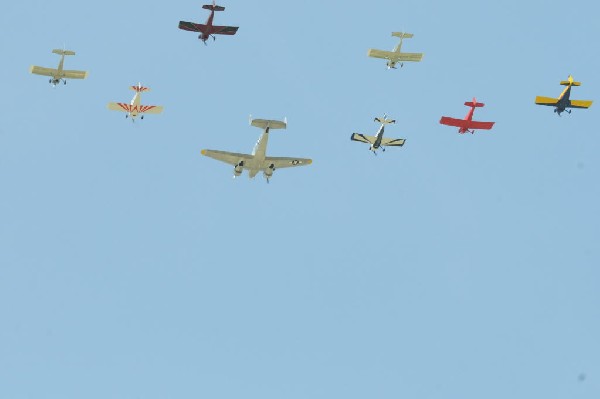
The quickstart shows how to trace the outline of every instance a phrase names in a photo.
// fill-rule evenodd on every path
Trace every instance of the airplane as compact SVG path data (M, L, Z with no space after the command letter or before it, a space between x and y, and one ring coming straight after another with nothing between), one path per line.
M451 126L458 127L459 129L458 133L463 134L468 132L473 134L475 129L483 129L488 130L492 128L495 122L487 122L473 121L473 116L475 108L479 107L483 107L485 104L477 102L476 97L470 102L465 102L464 105L471 108L468 113L464 119L459 119L443 116L440 120L440 124Z
M200 32L199 39L202 40L205 45L208 38L212 36L213 40L215 40L215 34L230 35L234 35L240 27L226 26L217 26L213 25L214 11L224 11L226 7L218 6L214 0L212 5L203 5L202 8L207 9L211 11L205 25L184 21L180 21L178 27L183 30L195 32Z
M571 110L566 108L582 108L586 109L590 107L593 101L589 100L570 100L571 87L576 86L580 86L581 82L575 82L570 74L568 80L559 82L561 85L568 86L563 91L558 98L552 98L540 96L536 96L535 103L538 105L554 106L554 112L560 115L564 111L570 114Z
M412 38L413 34L409 33L397 32L392 32L392 36L398 37L400 38L400 42L391 52L382 50L372 49L368 49L368 56L371 57L378 58L387 59L387 66L389 70L391 68L396 69L396 63L401 62L399 67L403 67L403 61L421 62L424 53L402 53L401 50L402 42L404 38Z
M273 174L276 169L308 165L312 163L311 159L288 157L270 157L266 156L266 149L270 130L275 129L286 129L287 123L287 118L283 121L259 119L254 119L250 118L250 125L263 129L263 132L259 138L251 154L245 154L205 149L201 150L201 154L208 157L227 163L234 166L234 178L241 175L244 170L248 170L249 178L254 178L259 171L263 171L263 175L268 183Z
M400 147L404 145L406 139L401 139L383 138L384 130L386 124L390 124L395 123L395 120L387 119L387 114L382 118L375 117L373 121L381 123L381 125L378 130L375 136L371 136L365 135L358 133L353 133L351 136L351 140L365 143L370 144L369 150L373 152L377 156L376 150L380 148L385 152L385 146L398 146Z
M30 73L39 75L48 76L50 77L49 83L53 85L54 87L62 81L66 86L66 79L85 79L89 73L85 71L71 70L63 70L64 58L67 54L69 56L77 54L74 51L55 49L51 52L61 56L57 69L48 68L37 66L30 66Z
M108 109L117 111L126 112L125 118L131 117L132 123L139 114L143 120L145 114L160 114L163 110L163 106L145 105L141 105L141 93L149 91L150 88L142 86L140 82L137 85L129 87L136 92L133 98L129 104L125 103L121 103L111 102L107 104Z

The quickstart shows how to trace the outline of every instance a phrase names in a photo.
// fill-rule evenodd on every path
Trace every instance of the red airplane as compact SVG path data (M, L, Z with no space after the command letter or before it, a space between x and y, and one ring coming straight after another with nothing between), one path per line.
M478 103L475 97L471 102L465 102L464 105L472 108L470 110L464 119L457 119L449 117L444 116L440 119L440 123L445 125L458 127L459 129L458 133L463 134L469 132L473 134L475 129L483 129L488 130L492 128L495 122L485 122L473 121L473 114L476 107L482 107L485 105L482 103Z
M217 26L213 25L214 11L224 11L226 7L218 6L214 0L212 5L203 5L202 8L205 9L212 10L207 20L205 25L191 22L181 21L179 23L179 29L196 32L200 32L199 39L203 41L206 46L206 41L211 35L215 41L215 34L230 35L234 35L237 31L239 27L227 26Z

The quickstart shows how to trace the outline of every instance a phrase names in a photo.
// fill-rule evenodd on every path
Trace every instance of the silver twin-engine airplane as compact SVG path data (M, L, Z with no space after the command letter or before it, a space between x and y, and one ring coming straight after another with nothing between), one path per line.
M263 129L263 132L259 138L253 150L252 154L245 154L228 152L215 150L203 149L201 154L229 164L234 166L234 178L241 175L244 170L248 170L249 178L254 178L261 170L268 183L273 174L276 169L291 167L308 165L312 163L311 159L287 157L272 157L266 156L266 151L270 130L275 129L286 129L287 124L287 120L281 121L274 120L256 119L250 118L250 125Z
M373 119L375 122L379 122L381 125L377 132L375 136L370 136L358 133L353 133L351 136L351 140L365 143L370 144L369 150L373 152L376 156L376 149L381 148L385 153L385 146L398 146L400 147L404 145L406 139L383 138L385 125L395 123L395 120L390 119L386 119L387 115L382 118L377 117Z

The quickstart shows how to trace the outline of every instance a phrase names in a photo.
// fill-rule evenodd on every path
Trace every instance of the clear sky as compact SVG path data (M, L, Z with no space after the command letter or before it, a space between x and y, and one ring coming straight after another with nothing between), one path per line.
M549 107L535 106L535 95L558 96L569 73L583 83L571 97L600 101L597 4L588 0L572 5L557 1L294 1L224 1L214 23L240 26L237 35L203 45L193 33L177 30L179 19L203 23L208 15L201 2L32 1L3 4L1 22L2 82L0 137L0 399L156 399L162 398L267 399L420 399L597 399L600 391L600 144L597 121L600 103L558 118ZM203 148L249 153L261 131L248 125L248 115L260 118L288 118L288 129L271 133L268 155L313 158L311 166L277 171L268 186L262 177L232 179L233 167L199 155ZM44 77L28 74L30 64L55 67L59 58L50 51L63 46L78 53L66 60L66 68L89 70L88 79L52 88ZM398 121L385 130L388 137L406 138L406 145L373 157L366 145L349 140L353 132L375 134L374 117L385 113ZM386 71L385 61L367 58L367 48L391 49L397 42L391 31L413 32L403 50L426 53L421 63ZM108 101L129 101L138 81L152 89L141 98L145 104L165 106L165 112L134 123L105 108ZM474 97L487 105L476 110L475 119L496 122L493 130L464 135L438 123L440 116L463 117L469 109L462 104Z

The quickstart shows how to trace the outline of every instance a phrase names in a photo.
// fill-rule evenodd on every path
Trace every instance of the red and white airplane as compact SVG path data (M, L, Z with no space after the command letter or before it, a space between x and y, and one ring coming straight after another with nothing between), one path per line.
M145 114L158 114L162 112L163 108L162 106L146 105L141 105L141 93L149 91L150 89L141 85L141 82L137 85L129 87L136 92L130 103L124 103L112 102L108 103L108 109L117 111L126 112L125 118L131 116L133 122L138 115L141 115L141 119L143 119Z
M192 22L182 21L179 22L179 29L195 32L200 32L199 39L203 41L205 45L208 38L212 36L215 41L215 34L228 35L234 35L240 27L226 26L219 26L213 25L214 11L224 11L226 7L218 6L214 0L212 5L203 5L202 8L210 10L211 12L205 24L197 24Z
M475 129L483 129L488 130L492 128L495 122L487 122L473 121L473 116L475 108L480 107L484 107L484 103L478 103L475 97L471 102L465 102L464 105L472 108L468 112L464 119L459 119L443 116L440 120L440 124L457 127L459 128L458 133L463 134L468 132L473 134Z

